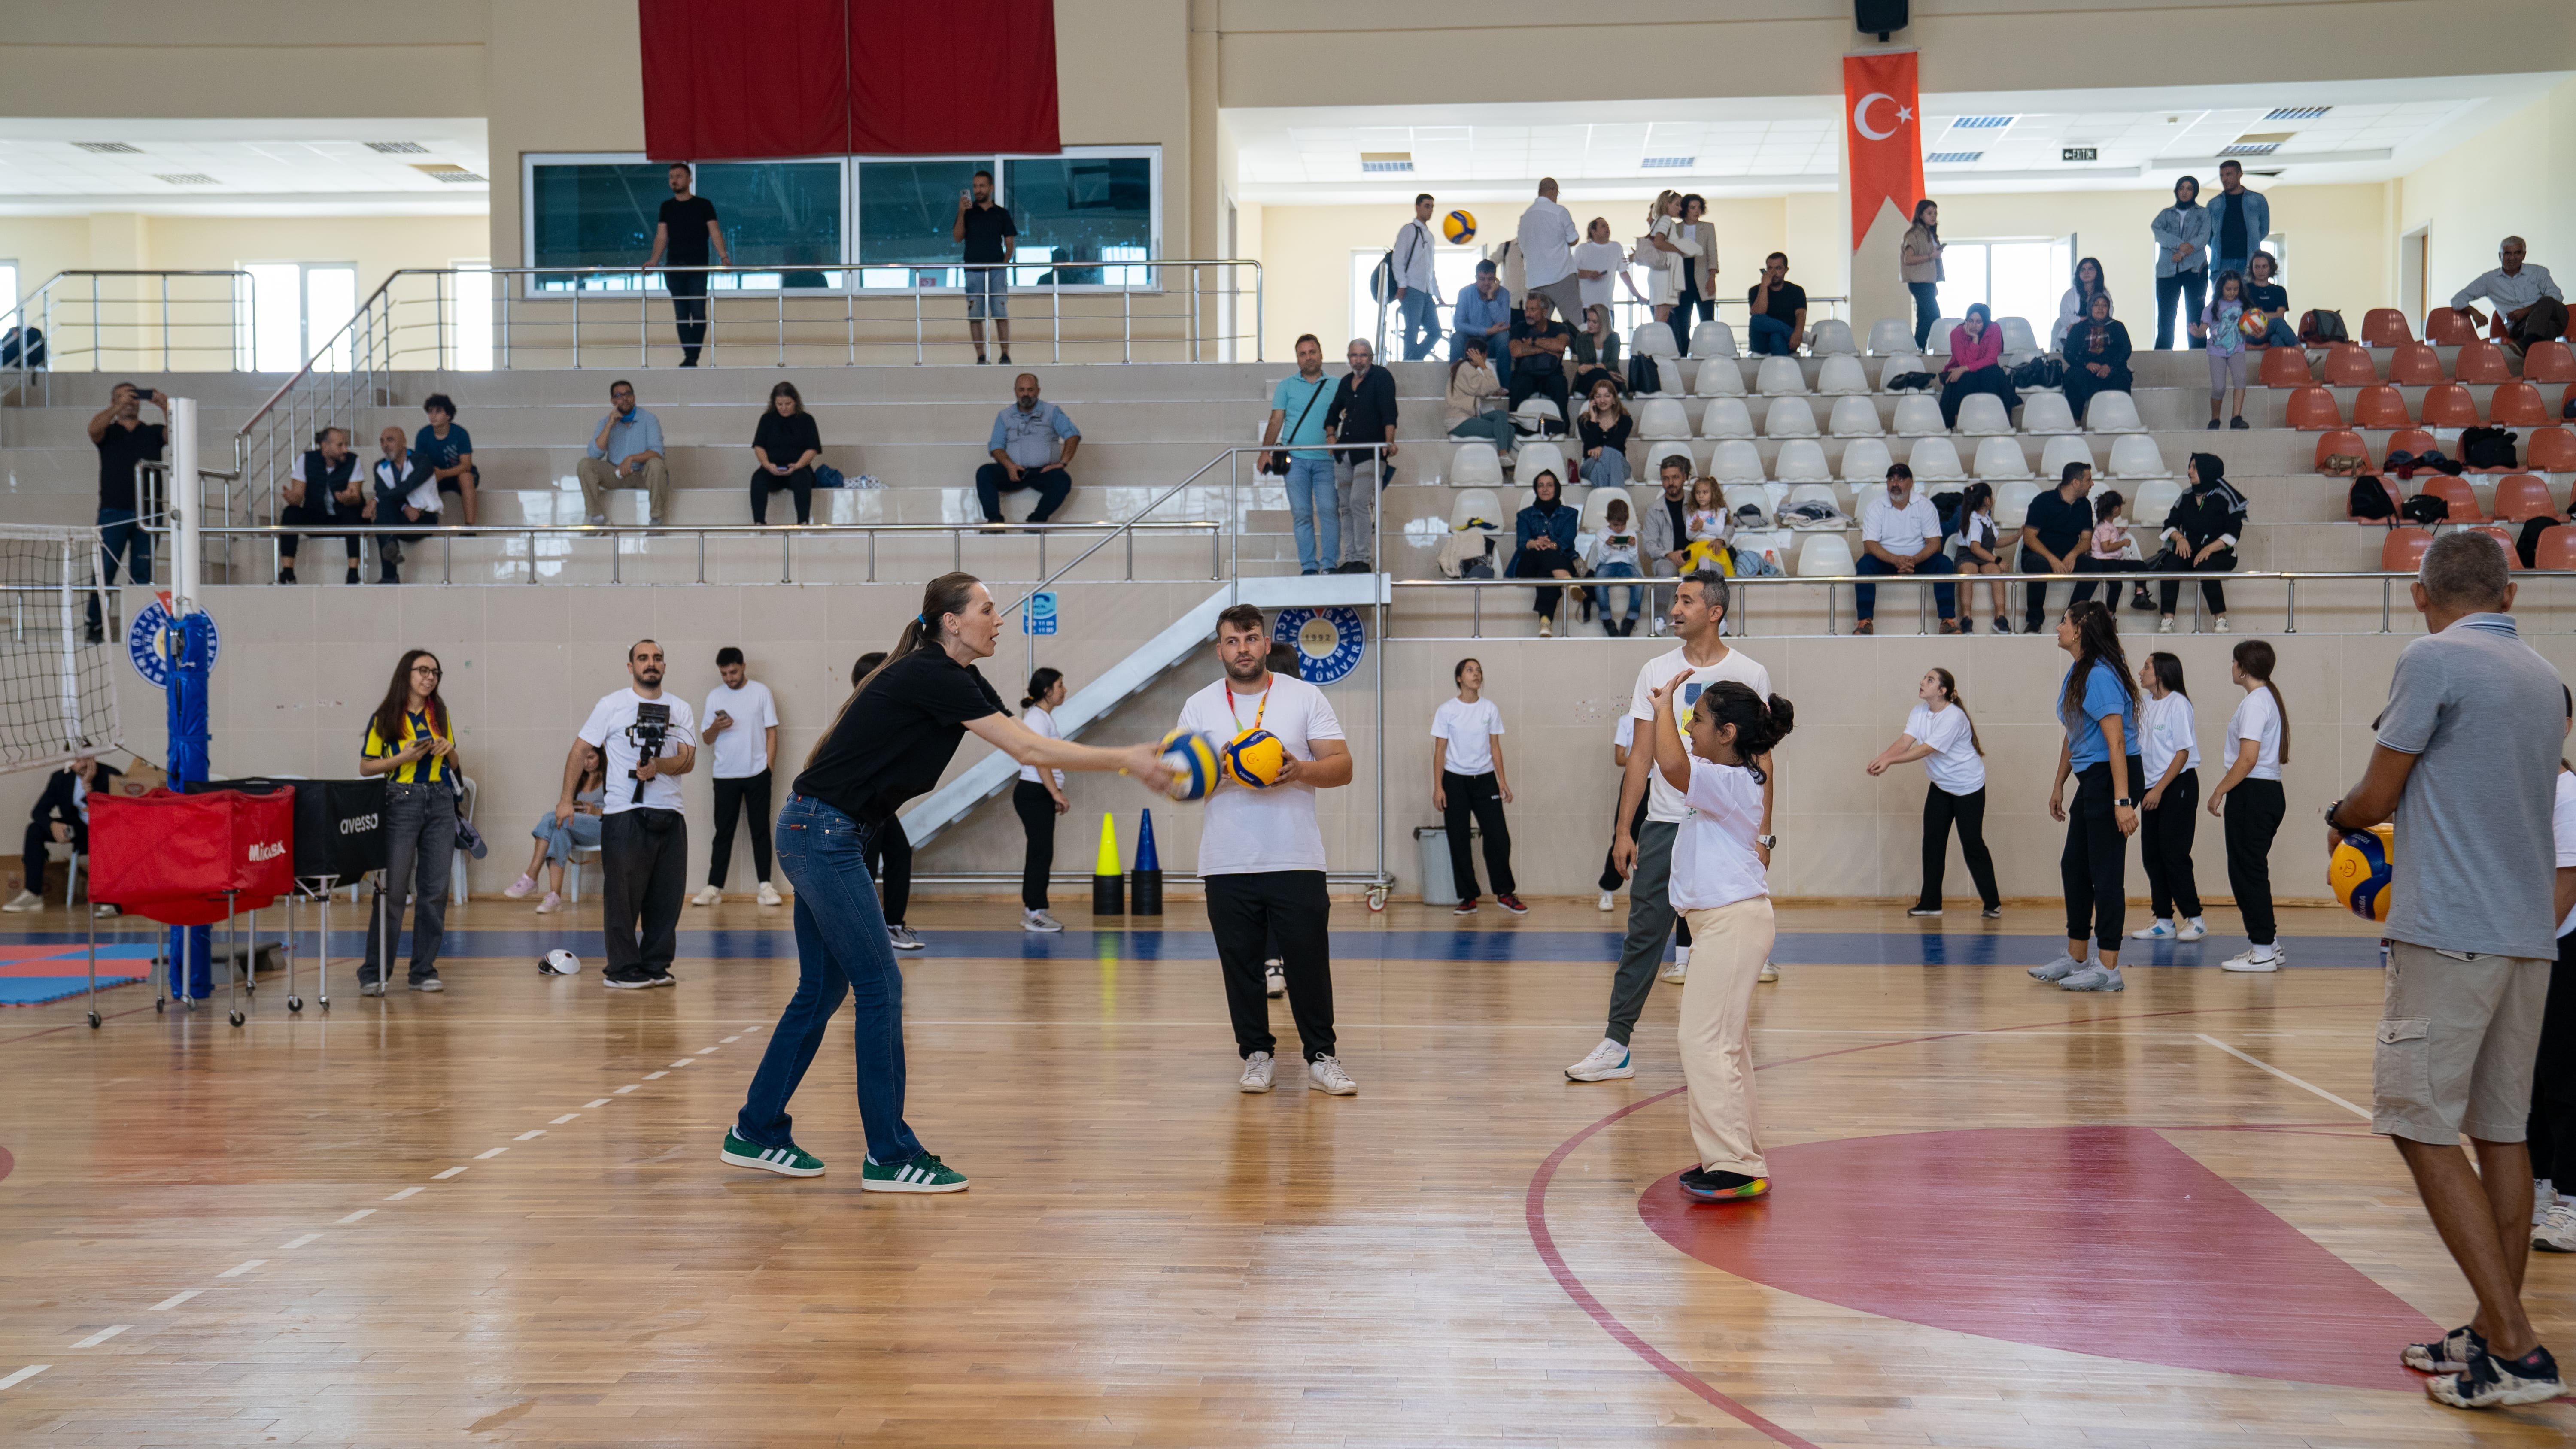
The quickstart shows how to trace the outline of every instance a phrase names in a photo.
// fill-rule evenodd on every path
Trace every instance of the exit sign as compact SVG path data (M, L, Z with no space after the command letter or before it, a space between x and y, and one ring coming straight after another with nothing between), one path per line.
M2061 150L2061 162L2091 162L2097 160L2097 147L2068 147Z

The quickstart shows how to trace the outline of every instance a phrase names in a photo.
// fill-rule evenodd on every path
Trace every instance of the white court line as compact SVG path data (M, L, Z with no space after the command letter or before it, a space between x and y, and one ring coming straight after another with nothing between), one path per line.
M291 1251L308 1245L320 1239L323 1235L316 1232L301 1235L281 1245L279 1251Z
M693 1064L694 1058L683 1058L671 1063L669 1069L677 1069L686 1067Z
M70 1345L74 1349L84 1349L96 1346L130 1329L132 1325L113 1325Z
M657 1080L668 1075L668 1070L646 1073L644 1080L648 1081ZM620 1089L622 1091L633 1090L633 1087Z
M200 1295L203 1290L192 1289L183 1291L153 1306L150 1311L166 1311L171 1310Z
M561 1125L575 1120L581 1113L575 1112L569 1112L552 1119L551 1125Z
M611 1098L603 1097L592 1101L586 1104L586 1109L594 1109L606 1106L610 1103Z
M402 1201L423 1191L421 1186L413 1186L397 1191L389 1196L384 1200L389 1202Z
M740 1036L730 1036L722 1039L722 1044L731 1044L739 1040Z
M529 1141L545 1135L545 1129L534 1129L519 1135L512 1140L522 1142Z
M51 1365L37 1364L22 1368L4 1377L0 1377L0 1390L6 1390L47 1370Z
M433 1175L433 1180L444 1180L452 1178L468 1170L467 1165L456 1165Z
M238 1277L264 1264L268 1260L262 1259L251 1259L215 1275L219 1279Z
M698 1050L697 1055L703 1055L712 1053L720 1049L714 1045L706 1048L702 1048Z
M2372 1113L2336 1095L2256 1058L2209 1035L2196 1033L2198 1039L2259 1069L2305 1090L2350 1112L2366 1121L2372 1119Z
M336 1221L334 1225L348 1225L353 1224L376 1212L376 1208L364 1208L351 1213ZM406 1190L408 1192L416 1192L421 1189L415 1188Z
M623 1095L639 1089L639 1084L629 1084L614 1090L613 1095Z
M494 1147L476 1155L476 1160L480 1161L494 1159L508 1150L506 1147Z

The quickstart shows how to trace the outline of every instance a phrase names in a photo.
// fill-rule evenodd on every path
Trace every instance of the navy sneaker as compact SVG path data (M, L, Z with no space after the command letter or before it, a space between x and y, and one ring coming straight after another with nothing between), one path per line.
M1708 1170L1703 1167L1695 1166L1680 1174L1678 1186L1684 1195L1700 1201L1728 1201L1750 1199L1767 1194L1771 1187L1767 1178L1750 1177L1730 1172Z

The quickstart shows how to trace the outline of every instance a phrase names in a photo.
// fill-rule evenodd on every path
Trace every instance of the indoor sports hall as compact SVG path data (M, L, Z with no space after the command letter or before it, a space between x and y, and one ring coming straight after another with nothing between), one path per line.
M1507 0L1258 8L1226 0L979 0L899 15L846 0L137 4L0 5L0 1248L0 1439L15 1444L884 1444L2561 1445L2576 1419L2550 1353L2576 1350L2576 940L2576 442L2576 361L2556 269L2576 267L2576 28L2552 0L1751 0L1584 15Z

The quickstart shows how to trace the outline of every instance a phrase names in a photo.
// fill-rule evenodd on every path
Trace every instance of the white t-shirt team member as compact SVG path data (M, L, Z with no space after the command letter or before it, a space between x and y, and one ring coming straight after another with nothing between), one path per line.
M1353 768L1343 730L1321 688L1267 670L1270 636L1259 608L1238 604L1219 615L1217 653L1225 676L1189 697L1178 716L1179 728L1228 741L1256 727L1277 737L1289 760L1277 784L1262 790L1222 782L1203 803L1198 861L1243 1071L1238 1085L1245 1092L1268 1092L1273 1084L1275 1038L1269 1028L1264 964L1275 941L1312 1088L1341 1096L1357 1091L1335 1056L1328 922L1327 855L1316 816L1315 791L1348 784Z
M749 678L743 652L728 645L716 655L721 683L708 694L702 719L714 783L714 826L706 884L692 901L699 906L718 905L729 873L736 820L747 813L761 906L774 907L784 903L771 881L772 866L770 769L775 760L778 717L771 692L765 684Z
M1930 782L1923 815L1922 888L1908 916L1940 916L1943 912L1942 888L1951 826L1957 824L1963 853L1988 919L2000 917L2001 906L1990 853L1981 835L1987 783L1981 748L1972 719L1958 697L1955 677L1946 668L1929 669L1918 684L1918 698L1898 738L1864 768L1873 778L1900 764L1921 760Z
M560 822L574 814L576 794L595 750L605 767L601 848L605 884L603 925L606 965L601 981L609 989L638 989L672 985L677 923L686 893L687 839L679 777L696 766L696 718L685 700L662 690L666 661L660 644L647 638L630 647L626 662L632 684L597 701L567 756L555 813ZM648 704L668 711L649 750L640 720Z
M2231 652L2231 679L2245 691L2223 731L2221 759L2229 766L2211 794L2208 811L2223 816L2229 877L2251 946L2248 952L2221 962L2222 970L2259 973L2277 970L2279 954L2269 866L2269 851L2287 808L2280 773L2290 754L2290 723L2278 691L2270 681L2277 660L2271 644L2259 639L2240 642Z
M1497 706L1481 695L1484 677L1480 661L1466 657L1452 669L1460 693L1437 707L1430 732L1434 740L1432 782L1435 808L1442 811L1457 901L1452 913L1465 916L1479 909L1479 892L1470 847L1471 822L1482 831L1483 852L1498 906L1517 916L1527 913L1519 898L1511 862L1511 841L1503 808L1512 798L1499 740L1504 731Z
M2142 779L2138 784L2140 856L2149 882L2152 915L2149 924L2131 933L2133 939L2196 941L2207 934L2191 851L2196 829L2201 753L2197 741L2196 707L2182 688L2181 664L2177 656L2159 652L2150 655L2139 667L2138 721Z
M1451 698L1437 707L1430 732L1433 738L1444 741L1444 772L1464 776L1475 776L1495 773L1493 739L1505 733L1498 708L1491 700Z

